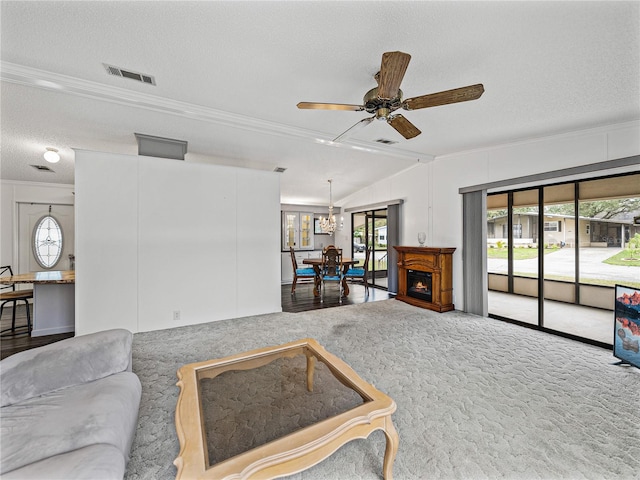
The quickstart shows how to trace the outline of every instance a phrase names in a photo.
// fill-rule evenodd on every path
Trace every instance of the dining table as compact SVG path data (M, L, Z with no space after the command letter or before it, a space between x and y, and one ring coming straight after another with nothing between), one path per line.
M70 269L65 271L42 271L19 274L0 278L0 284L33 284L33 309L32 322L33 328L31 333L32 337L42 336L75 331L75 271Z
M308 258L303 260L302 264L310 265L314 269L315 275L313 292L315 297L320 294L321 282L320 269L323 262L323 258ZM341 267L344 275L350 267L357 264L360 260L344 257L341 260ZM343 295L345 296L349 295L349 290L346 276L342 279Z

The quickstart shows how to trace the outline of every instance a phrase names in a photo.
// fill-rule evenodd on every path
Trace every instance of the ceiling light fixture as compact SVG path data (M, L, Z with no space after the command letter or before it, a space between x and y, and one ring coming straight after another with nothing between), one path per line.
M44 158L47 162L52 163L56 163L60 160L60 156L57 149L49 147L48 148L47 146L45 154L44 152Z
M328 180L330 187L330 193L329 212L327 217L320 217L320 227L322 232L326 234L333 234L337 228L335 216L333 213L332 190L332 179Z

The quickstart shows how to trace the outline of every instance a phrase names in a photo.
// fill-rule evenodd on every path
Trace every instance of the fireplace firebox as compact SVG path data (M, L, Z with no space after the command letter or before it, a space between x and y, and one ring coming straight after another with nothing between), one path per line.
M411 246L393 246L398 253L398 292L396 299L424 308L430 309L439 312L446 312L454 309L453 298L452 273L452 258L456 248L415 247Z
M407 270L407 295L428 302L432 302L432 274L428 272L424 272L412 270Z

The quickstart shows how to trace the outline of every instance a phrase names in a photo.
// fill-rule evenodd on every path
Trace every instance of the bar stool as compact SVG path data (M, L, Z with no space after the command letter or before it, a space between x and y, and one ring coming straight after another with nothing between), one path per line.
M0 336L12 336L24 333L30 334L32 329L29 304L28 300L33 297L33 290L15 290L15 284L9 285L0 285L0 316L0 320L5 304L9 303L13 303L12 316L12 323L11 327L0 331ZM19 301L25 301L27 321L27 325L23 325L16 328L16 308ZM5 276L8 271L9 276L13 276L11 266L2 266L0 269L0 276ZM18 331L25 328L26 326L26 331Z

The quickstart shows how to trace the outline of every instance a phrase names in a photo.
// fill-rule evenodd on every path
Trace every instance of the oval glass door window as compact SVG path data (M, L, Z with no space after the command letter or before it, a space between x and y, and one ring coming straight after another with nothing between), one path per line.
M36 225L33 232L33 243L34 255L39 265L44 268L49 269L53 267L57 264L61 257L63 249L63 236L61 227L57 220L52 215L48 215L40 219Z

